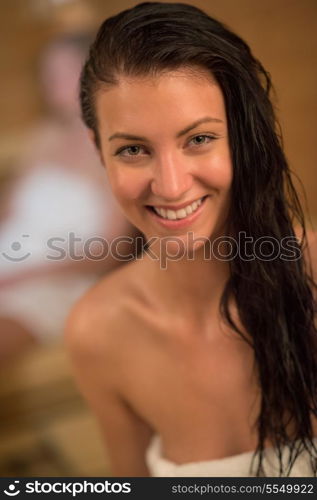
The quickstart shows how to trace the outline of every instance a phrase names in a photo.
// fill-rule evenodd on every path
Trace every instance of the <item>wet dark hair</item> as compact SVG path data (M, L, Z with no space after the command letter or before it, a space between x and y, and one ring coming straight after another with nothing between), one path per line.
M278 127L270 99L271 82L268 74L243 40L223 25L194 6L178 3L155 3L140 4L106 20L101 26L82 72L80 97L83 118L87 126L95 132L96 144L100 146L94 100L98 89L105 85L115 85L121 75L132 76L158 75L161 71L196 66L209 70L221 87L225 100L233 167L232 202L229 216L230 234L236 237L242 231L254 238L272 237L279 242L285 237L294 237L293 248L300 253L307 247L304 216L283 151ZM257 420L258 444L254 454L251 469L258 457L256 476L266 475L263 465L264 442L267 438L271 440L279 457L280 475L289 475L294 461L301 452L308 450L314 477L317 473L317 450L313 440L312 415L317 416L317 378L315 308L313 293L314 282L303 257L295 259L243 260L238 256L230 263L231 274L221 300L221 311L227 321L241 337L251 345L254 351L258 383L261 389L261 409ZM251 338L246 337L230 315L229 301L232 297L236 301L241 322ZM282 446L287 446L290 452L288 463L284 466L281 456ZM295 239L294 226L295 221L302 227L302 241Z

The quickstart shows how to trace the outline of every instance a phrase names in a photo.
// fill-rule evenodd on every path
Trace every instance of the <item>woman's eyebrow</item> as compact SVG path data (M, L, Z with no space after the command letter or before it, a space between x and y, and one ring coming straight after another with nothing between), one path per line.
M223 123L223 120L217 118L209 117L207 116L196 121L190 125L178 132L176 136L178 138L184 135L201 124L203 123L212 122L219 123ZM130 134L117 132L110 136L108 140L110 141L114 139L121 139L137 141L148 141L148 139L144 137Z
M137 136L125 133L119 133L119 132L110 136L108 140L110 141L114 139L122 139L138 141L149 141L145 137Z
M179 132L176 137L178 138L184 135L201 124L204 123L210 122L223 123L223 120L216 118L206 116L206 117L200 119L196 121L190 125Z

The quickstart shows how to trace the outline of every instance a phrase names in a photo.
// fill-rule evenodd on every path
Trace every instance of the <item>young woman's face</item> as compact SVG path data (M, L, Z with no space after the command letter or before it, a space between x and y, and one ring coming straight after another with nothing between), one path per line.
M102 155L113 191L127 218L149 239L154 236L163 237L179 237L188 245L187 235L191 232L195 238L209 238L223 234L230 201L230 188L232 180L232 168L224 99L220 88L207 72L196 73L187 69L165 73L158 77L134 78L122 77L118 85L98 92L96 104Z

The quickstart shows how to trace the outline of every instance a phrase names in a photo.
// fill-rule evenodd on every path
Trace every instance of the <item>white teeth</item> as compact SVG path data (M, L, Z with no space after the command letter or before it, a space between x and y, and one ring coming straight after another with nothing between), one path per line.
M189 216L193 211L193 210L191 206L187 206L189 207L186 207L186 212Z
M167 218L167 210L163 208L161 208L160 211L160 215L165 218L166 216Z
M175 220L177 217L177 213L175 211L171 210L168 209L167 212L167 218L170 220Z
M183 208L176 211L169 209L159 208L153 207L156 213L157 213L163 218L171 220L182 219L193 213L200 206L202 202L202 198L200 199L195 201L191 204L186 207Z
M178 219L179 219L183 218L187 216L187 213L185 209L179 209L181 210L177 210L176 213Z

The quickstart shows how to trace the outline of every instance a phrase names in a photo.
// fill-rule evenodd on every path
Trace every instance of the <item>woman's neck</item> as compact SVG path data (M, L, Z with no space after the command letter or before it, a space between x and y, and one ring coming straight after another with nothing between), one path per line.
M219 307L220 300L222 293L230 275L230 264L213 256L205 259L203 247L199 251L195 252L195 256L192 260L187 257L177 260L169 259L161 255L158 260L152 259L149 255L145 254L147 278L151 280L151 289L156 291L160 300L169 309L175 312L180 311L184 313L195 314L195 313L204 314L205 311L209 316L212 310L216 311Z

